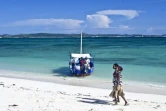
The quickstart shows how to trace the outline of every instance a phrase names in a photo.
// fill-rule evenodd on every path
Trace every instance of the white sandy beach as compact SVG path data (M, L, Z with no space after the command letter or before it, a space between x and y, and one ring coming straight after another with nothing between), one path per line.
M129 106L124 106L124 102L121 98L121 102L117 105L114 105L114 104L112 100L113 99L108 96L111 90L105 89L94 88L79 86L64 85L55 83L44 82L28 80L20 79L8 78L0 77L0 111L166 111L166 95L157 95L151 94L135 93L125 92L127 100L128 100L129 104Z

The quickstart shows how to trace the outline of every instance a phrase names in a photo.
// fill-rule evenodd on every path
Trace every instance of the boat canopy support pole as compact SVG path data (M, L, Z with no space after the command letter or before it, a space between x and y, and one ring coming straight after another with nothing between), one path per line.
M80 54L82 54L82 31L81 33L81 38L80 49Z

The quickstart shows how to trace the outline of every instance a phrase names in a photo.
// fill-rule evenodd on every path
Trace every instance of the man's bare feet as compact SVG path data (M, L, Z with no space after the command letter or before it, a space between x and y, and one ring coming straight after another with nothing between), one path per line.
M114 105L117 105L117 103L116 101Z
M127 102L125 102L124 106L128 106L130 104Z
M117 101L115 99L112 101ZM120 102L118 99L117 102Z

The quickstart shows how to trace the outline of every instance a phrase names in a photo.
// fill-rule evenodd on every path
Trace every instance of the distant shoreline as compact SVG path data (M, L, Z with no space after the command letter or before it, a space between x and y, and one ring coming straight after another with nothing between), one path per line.
M1 33L0 38L75 38L73 37L78 38L80 37L80 34L59 34L43 33L34 33L32 34L17 34L11 35L13 34L9 35L11 34L2 34ZM157 35L150 35L134 34L85 34L84 32L83 37L92 37L96 38L101 37L166 37L166 34L159 35L155 34Z

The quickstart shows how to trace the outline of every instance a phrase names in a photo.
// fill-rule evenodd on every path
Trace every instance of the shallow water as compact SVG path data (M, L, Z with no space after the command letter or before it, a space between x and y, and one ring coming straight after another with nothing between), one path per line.
M112 75L113 71L112 66L115 62L120 64L123 68L123 80L127 82L136 81L134 82L149 83L166 85L166 69L165 71L166 63L166 38L112 38L105 37L101 38L83 38L83 51L85 52L92 53L95 57L94 56L95 69L94 73L90 76L84 79L92 79L106 81L112 81ZM69 56L69 52L79 52L80 38L35 38L13 39L4 39L0 38L0 69L7 70L15 71L32 72L38 74L54 77L55 75L64 77L68 76L70 77L71 75L68 68Z

